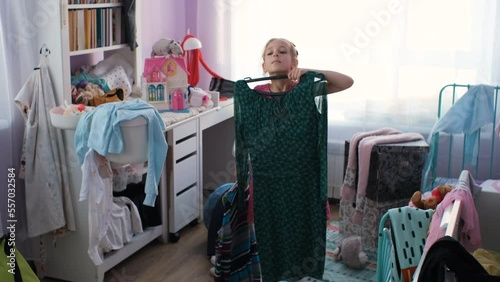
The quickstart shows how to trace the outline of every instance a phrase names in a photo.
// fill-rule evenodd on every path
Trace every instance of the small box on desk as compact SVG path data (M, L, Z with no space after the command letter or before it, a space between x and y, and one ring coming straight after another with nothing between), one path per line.
M363 210L363 216L362 223L358 225L352 221L356 207L356 202L345 199L341 199L340 204L340 232L345 236L357 235L362 237L365 247L376 249L377 245L377 239L378 225L381 217L388 209L407 205L413 193L421 189L422 173L426 155L429 150L428 144L423 140L407 142L375 145L371 151L369 168L369 172L366 189L366 203ZM347 161L349 157L349 152L350 142L346 140L345 147L344 173L347 166ZM358 184L358 174L354 183Z

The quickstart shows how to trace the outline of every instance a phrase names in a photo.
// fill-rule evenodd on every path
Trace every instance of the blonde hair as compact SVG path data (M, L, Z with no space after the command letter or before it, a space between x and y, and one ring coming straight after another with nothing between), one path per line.
M292 58L296 59L298 56L298 52L295 45L290 41L286 39L282 38L270 38L272 39L268 40L262 52L262 57L263 61L265 57L265 52L271 42L278 40L285 42L288 46L291 52Z

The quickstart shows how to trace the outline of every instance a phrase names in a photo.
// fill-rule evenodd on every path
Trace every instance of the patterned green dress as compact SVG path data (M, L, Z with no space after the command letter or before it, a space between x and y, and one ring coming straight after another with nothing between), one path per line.
M263 281L277 281L281 280L294 281L306 276L321 279L323 274L325 254L327 182L326 167L327 110L326 97L326 88L323 75L313 72L308 72L302 76L299 84L285 95L279 98L262 95L253 90L242 80L235 82L235 118L237 175L238 183L246 185L250 166L253 179L254 218L257 242L261 263Z

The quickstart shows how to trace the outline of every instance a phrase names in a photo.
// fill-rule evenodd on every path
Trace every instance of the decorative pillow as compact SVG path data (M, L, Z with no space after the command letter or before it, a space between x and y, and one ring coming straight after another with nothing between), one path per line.
M133 65L131 64L123 54L117 53L113 53L111 56L107 57L99 62L89 71L89 75L97 77L101 77L105 74L109 72L113 67L117 65L121 65L124 69L131 84L133 83L134 69Z
M102 76L102 78L106 80L110 89L114 89L120 87L124 89L126 93L125 97L128 97L130 95L132 88L129 81L124 69L121 65L115 65L110 71Z

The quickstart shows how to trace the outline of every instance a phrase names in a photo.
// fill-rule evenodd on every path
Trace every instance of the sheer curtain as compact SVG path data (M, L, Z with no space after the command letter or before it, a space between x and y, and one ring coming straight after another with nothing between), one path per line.
M43 16L34 0L23 0L21 1L0 1L0 99L3 103L0 103L0 157L1 161L0 170L0 203L0 216L3 228L0 233L6 233L7 211L7 180L9 168L14 168L16 177L19 173L20 158L24 132L24 121L14 102L14 98L38 62L37 50L41 47L36 45L37 28L43 28L43 18L37 16ZM24 251L21 244L27 237L25 222L24 189L23 182L16 178L15 188L15 217L17 221L15 225L16 246L21 247L21 251L25 257L29 254Z
M246 1L240 0L225 6L231 17L231 25L223 27L231 39L231 79L262 76L261 53L266 41L273 37L284 37L294 42L299 52L299 67L335 70L350 75L355 81L352 88L329 96L329 139L345 140L350 138L355 132L388 126L396 127L401 130L428 133L436 118L438 93L441 87L450 83L480 84L500 84L499 64L500 60L500 1L444 0L437 1L423 0L416 1L394 0L352 1L330 0L314 0L304 1L299 5L283 0L266 1L262 0ZM228 53L221 51L220 55Z

